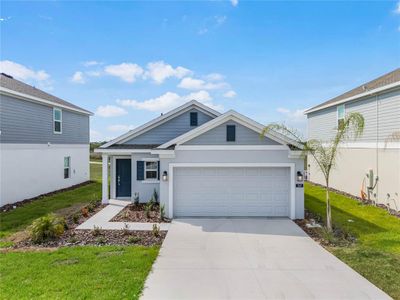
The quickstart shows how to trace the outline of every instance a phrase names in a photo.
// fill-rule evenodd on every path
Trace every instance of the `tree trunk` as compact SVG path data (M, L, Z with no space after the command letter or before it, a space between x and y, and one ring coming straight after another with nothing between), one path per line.
M329 184L330 183L326 182L326 225L329 232L333 231L332 230L332 223L331 212L331 208L329 194Z

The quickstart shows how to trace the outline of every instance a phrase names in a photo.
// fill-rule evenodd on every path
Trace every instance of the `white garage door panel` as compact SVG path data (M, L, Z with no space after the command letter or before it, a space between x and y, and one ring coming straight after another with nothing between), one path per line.
M173 200L174 216L178 217L181 216L289 216L290 182L290 168L259 167L178 167L174 169L173 179L174 191Z

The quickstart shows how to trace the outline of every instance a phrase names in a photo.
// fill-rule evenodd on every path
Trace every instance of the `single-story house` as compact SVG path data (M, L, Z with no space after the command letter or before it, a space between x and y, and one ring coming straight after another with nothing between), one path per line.
M0 206L13 203L72 186L89 180L90 176L89 163L89 118L92 113L80 107L18 80L9 75L1 73L0 78Z
M304 198L303 181L304 161L300 152L301 145L277 133L270 133L260 136L264 126L235 111L230 110L222 114L201 103L193 100L139 127L124 134L95 150L102 153L103 163L102 197L103 203L107 203L109 198L133 200L138 197L140 202L148 202L155 189L159 196L160 204L165 206L166 216L171 217L208 216L260 216L304 218ZM109 188L108 179L109 173L111 179Z
M400 68L397 69L371 81L363 84L347 92L315 106L306 111L308 122L308 138L327 141L333 138L339 123L343 121L346 115L352 112L358 112L362 114L365 120L364 134L356 140L349 140L339 146L340 150L335 167L331 173L330 186L336 189L359 197L363 196L378 203L386 205L395 210L400 210ZM309 155L308 163L309 181L324 184L323 175L319 170L314 160Z

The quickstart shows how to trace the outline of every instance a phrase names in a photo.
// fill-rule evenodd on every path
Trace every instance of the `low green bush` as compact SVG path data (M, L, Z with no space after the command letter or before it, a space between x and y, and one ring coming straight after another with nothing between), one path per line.
M33 221L32 225L29 228L30 237L34 243L41 243L53 239L57 238L62 235L67 227L66 223L64 218L57 216L53 214L49 214L39 218Z

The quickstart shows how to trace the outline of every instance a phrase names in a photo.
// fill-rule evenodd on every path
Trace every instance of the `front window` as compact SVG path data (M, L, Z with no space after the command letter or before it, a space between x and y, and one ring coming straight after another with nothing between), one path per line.
M345 116L345 106L344 104L342 105L337 106L337 125L339 129L342 125L343 127Z
M158 178L158 161L146 161L145 164L145 180L157 180Z
M62 132L62 110L57 108L54 108L53 111L53 123L54 123L53 127L54 133L61 134Z
M64 157L64 179L70 178L70 161L71 161L70 157Z

